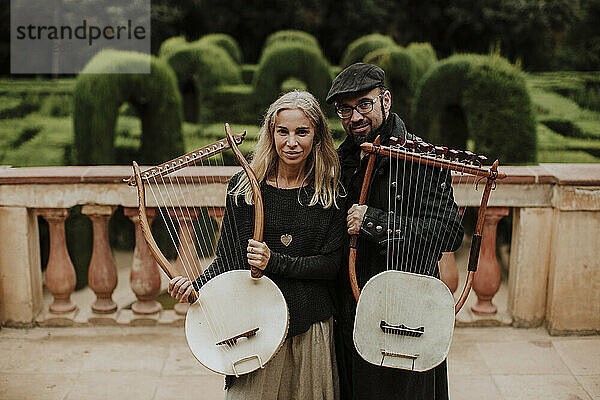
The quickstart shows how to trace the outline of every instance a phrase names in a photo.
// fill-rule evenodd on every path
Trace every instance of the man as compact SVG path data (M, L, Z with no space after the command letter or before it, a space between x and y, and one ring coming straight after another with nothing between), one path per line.
M359 234L356 268L359 287L362 288L369 278L385 270L391 259L402 260L405 252L418 248L422 255L410 265L423 272L428 266L433 275L438 276L437 264L442 252L457 250L461 243L463 234L457 207L453 199L450 174L441 174L439 169L406 163L390 162L390 157L378 156L373 171L366 205L357 205L367 164L367 155L362 153L359 144L372 141L379 135L382 145L389 145L391 138L421 140L407 132L405 125L398 115L391 112L392 95L384 86L384 71L376 65L356 63L343 70L334 80L326 100L334 104L347 136L338 149L342 170L342 180L347 193L347 225L349 235ZM348 275L348 258L346 253L338 288L338 314L336 329L336 342L342 399L448 399L446 361L426 372L416 372L372 365L361 358L354 348L352 336L356 303L351 291ZM425 190L418 193L408 182L417 182L419 178L428 180L427 184L419 186ZM441 236L449 238L442 246L431 246ZM411 210L406 204L419 204ZM390 254L389 248L395 249L395 254ZM422 201L416 202L417 194ZM401 266L396 269L407 270Z

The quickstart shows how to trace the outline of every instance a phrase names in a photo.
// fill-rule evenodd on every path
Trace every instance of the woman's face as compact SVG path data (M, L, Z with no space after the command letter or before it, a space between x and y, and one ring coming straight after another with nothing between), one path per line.
M274 143L280 162L290 167L299 168L303 168L310 153L312 148L315 132L313 125L303 112L299 109L288 109L279 111L276 117L275 122Z

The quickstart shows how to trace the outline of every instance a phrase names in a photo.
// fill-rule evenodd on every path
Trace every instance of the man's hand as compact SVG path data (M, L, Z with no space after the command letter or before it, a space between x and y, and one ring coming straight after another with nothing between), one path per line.
M363 221L368 205L362 205L354 204L348 211L347 221L348 233L352 235L358 234Z

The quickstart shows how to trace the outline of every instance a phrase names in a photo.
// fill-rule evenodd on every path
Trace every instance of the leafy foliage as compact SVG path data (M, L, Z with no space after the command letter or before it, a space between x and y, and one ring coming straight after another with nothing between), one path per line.
M81 165L110 164L116 162L115 151L115 126L121 105L126 102L130 103L136 110L141 120L142 130L142 137L138 161L144 163L156 163L176 156L182 153L183 147L181 132L181 98L177 89L177 81L171 68L162 60L152 57L150 61L151 65L149 74L124 74L114 73L133 64L149 62L147 56L137 53L108 50L99 53L86 65L84 72L78 76L74 92L74 122L76 162Z
M348 45L342 57L340 64L344 68L354 63L362 61L366 55L378 49L397 46L391 37L375 33L373 34L367 35L357 39Z
M533 108L523 75L505 60L497 56L457 55L441 61L426 74L421 85L417 91L413 116L415 123L415 132L436 143L444 143L453 147L466 148L467 139L474 143L474 150L494 158L500 158L503 163L527 163L536 161L536 141L535 120Z

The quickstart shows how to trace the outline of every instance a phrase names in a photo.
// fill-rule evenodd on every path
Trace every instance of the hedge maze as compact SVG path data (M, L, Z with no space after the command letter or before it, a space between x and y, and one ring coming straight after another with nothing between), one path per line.
M14 165L127 164L133 159L146 163L155 163L206 144L222 134L223 121L234 123L237 129L252 132L242 149L247 153L254 147L253 138L267 106L283 92L297 88L309 90L321 101L337 142L345 135L331 107L325 104L324 98L333 78L345 66L358 61L376 63L386 71L386 85L392 93L392 108L405 120L410 131L432 142L479 152L499 158L503 164L542 162L600 162L600 72L568 72L526 74L498 55L459 54L440 60L429 43L410 43L402 47L390 37L374 33L350 42L340 60L326 60L317 39L308 33L295 30L282 30L267 37L257 64L245 64L243 54L237 42L227 34L210 34L191 42L180 36L164 40L156 57L151 57L151 74L110 74L145 59L137 53L109 51L99 53L76 79L0 80L0 163Z

